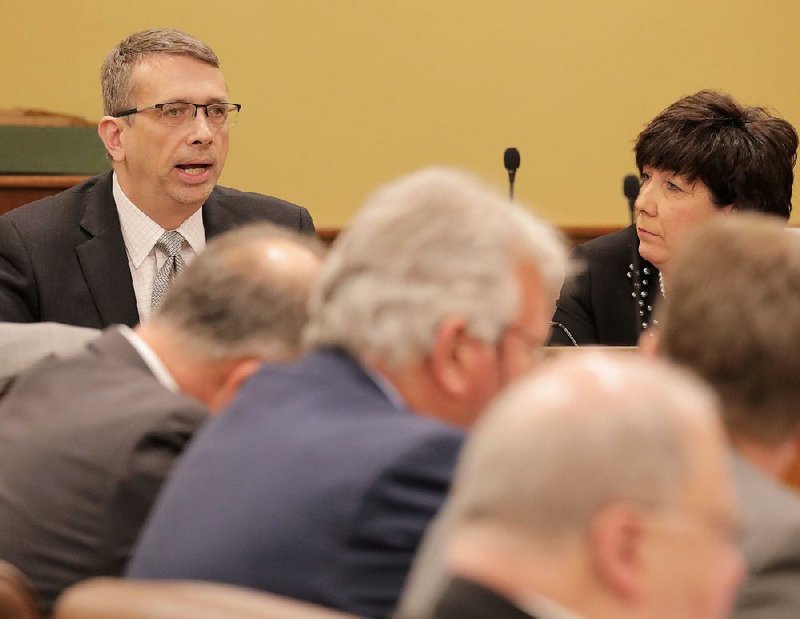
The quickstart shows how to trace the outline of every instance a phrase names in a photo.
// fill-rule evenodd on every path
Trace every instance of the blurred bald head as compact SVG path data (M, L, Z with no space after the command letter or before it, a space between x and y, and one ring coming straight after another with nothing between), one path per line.
M476 427L463 452L453 487L454 532L450 554L454 573L477 580L517 601L539 592L588 617L724 617L741 574L738 552L726 537L710 540L702 521L712 517L728 533L735 519L733 496L715 396L691 375L664 363L651 363L634 356L611 356L598 353L573 353L520 383L499 398ZM669 529L670 520L693 523L676 537Z
M186 343L204 358L217 359L250 356L272 359L284 359L296 355L300 349L301 333L308 319L307 304L309 294L321 265L323 250L317 241L270 224L258 224L236 230L215 238L172 285L164 302L149 323L158 326L166 326L185 335Z

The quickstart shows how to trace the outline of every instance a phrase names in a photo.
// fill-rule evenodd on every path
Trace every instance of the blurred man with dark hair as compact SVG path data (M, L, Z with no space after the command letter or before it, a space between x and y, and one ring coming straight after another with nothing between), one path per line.
M660 308L660 325L657 342L664 355L698 373L715 388L721 399L723 419L731 441L737 488L741 498L744 523L743 549L749 573L733 616L737 619L788 619L800 616L800 498L780 483L781 477L800 454L800 348L794 335L800 332L800 237L784 229L782 219L740 214L702 227L686 239L674 262L670 286Z

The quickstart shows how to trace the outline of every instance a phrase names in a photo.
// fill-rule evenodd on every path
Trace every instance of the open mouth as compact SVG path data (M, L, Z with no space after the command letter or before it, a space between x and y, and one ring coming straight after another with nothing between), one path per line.
M203 174L207 170L211 168L211 164L205 163L192 163L188 164L179 164L175 166L177 168L187 174L193 176L198 176Z

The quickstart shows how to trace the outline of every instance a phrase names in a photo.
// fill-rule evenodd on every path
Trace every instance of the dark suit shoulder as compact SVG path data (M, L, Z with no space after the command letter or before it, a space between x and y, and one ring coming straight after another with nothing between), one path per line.
M800 574L800 500L795 493L750 464L741 456L735 455L733 461L734 479L739 497L743 522L743 534L741 546L747 568L747 578L739 589L732 619L788 619L797 617L800 610L800 591L796 585Z
M86 208L87 200L99 195L105 195L113 202L111 186L111 174L107 173L90 178L83 182L55 195L42 198L19 207L3 215L2 218L13 223L16 228L27 235L44 236L55 234L63 235L69 228L64 222L68 222L73 226L80 221Z
M212 192L204 207L204 220L208 229L215 235L239 225L261 221L266 221L302 232L313 233L314 229L312 219L307 209L278 198L253 192L246 192L218 185Z
M629 261L634 241L634 233L632 227L628 227L623 229L598 237L580 245L576 249L576 254L588 257L609 257L620 256Z

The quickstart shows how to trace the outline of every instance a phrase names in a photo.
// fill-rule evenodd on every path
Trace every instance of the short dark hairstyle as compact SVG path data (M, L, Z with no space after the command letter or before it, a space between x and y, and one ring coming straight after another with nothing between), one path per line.
M800 362L800 347L793 336L800 331L800 234L786 229L781 219L750 213L714 219L693 231L683 242L674 261L666 296L659 305L661 349L666 356L698 373L716 390L722 402L723 419L731 435L770 445L782 443L800 431L800 382L796 373Z
M659 170L667 170L686 177L690 182L701 181L709 188L713 202L719 206L733 205L734 209L763 212L788 219L792 209L791 200L794 168L799 135L790 123L773 115L766 108L742 106L726 93L704 90L678 100L656 116L638 136L635 146L636 163L640 173L646 165Z

